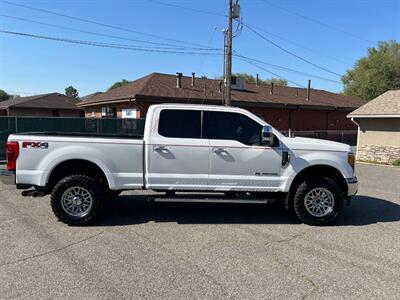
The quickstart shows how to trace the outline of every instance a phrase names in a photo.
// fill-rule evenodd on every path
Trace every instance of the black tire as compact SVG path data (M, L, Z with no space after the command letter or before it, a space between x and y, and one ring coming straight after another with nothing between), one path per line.
M331 179L327 177L309 177L311 178L304 179L298 186L295 192L293 203L293 207L296 215L303 223L311 225L327 225L332 223L337 217L340 213L343 207L344 199L343 192L337 183ZM322 216L316 216L310 213L307 209L305 203L305 198L309 192L317 188L321 188L329 191L333 197L334 201L333 206L327 210L327 214Z
M67 177L66 177L57 183L53 189L51 196L51 207L58 220L66 224L75 226L91 224L100 217L104 209L104 205L106 193L103 187L91 177L84 175L72 175ZM74 187L80 187L86 190L91 195L91 206L82 216L75 216L68 213L63 207L63 194L69 189Z

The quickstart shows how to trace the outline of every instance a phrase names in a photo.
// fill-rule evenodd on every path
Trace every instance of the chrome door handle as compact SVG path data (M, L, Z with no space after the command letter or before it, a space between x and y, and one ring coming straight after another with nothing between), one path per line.
M164 153L165 154L169 152L169 149L165 146L157 146L153 148L153 151L158 152Z
M215 154L228 155L228 151L226 149L222 148L214 148L213 151Z

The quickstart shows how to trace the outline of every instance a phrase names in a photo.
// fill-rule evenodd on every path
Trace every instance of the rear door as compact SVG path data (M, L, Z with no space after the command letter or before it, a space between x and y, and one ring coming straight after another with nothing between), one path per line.
M206 116L207 121L205 127L210 143L210 156L209 185L210 189L224 191L234 190L239 191L273 191L277 190L280 184L280 178L282 155L282 151L278 139L273 147L265 146L261 145L261 131L263 125L244 114L236 112L221 112L209 111Z
M148 168L147 181L150 188L164 190L206 190L208 186L209 145L208 140L202 138L202 110L175 109L163 108L155 112L153 128L147 150L148 160Z

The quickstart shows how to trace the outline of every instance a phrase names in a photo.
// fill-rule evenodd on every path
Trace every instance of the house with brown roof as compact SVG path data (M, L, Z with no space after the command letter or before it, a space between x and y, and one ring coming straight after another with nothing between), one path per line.
M93 93L80 97L81 102L82 101L86 101L90 99L99 94L102 94L102 92L97 92Z
M357 129L356 125L346 118L347 114L365 103L360 99L337 94L322 90L272 85L266 85L246 83L243 79L233 77L232 88L231 105L241 107L253 112L264 119L273 126L280 130L340 130ZM145 117L149 106L153 104L162 103L217 104L223 105L224 93L222 80L195 77L194 73L190 76L183 76L180 72L175 75L157 73L153 73L122 86L97 95L86 101L78 103L78 107L85 109L86 117L132 117L141 118Z
M82 109L75 106L81 101L76 99L69 97L59 93L47 93L49 94L44 94L26 97L20 97L0 102L0 116L17 116L62 117L83 117L84 113Z
M400 90L391 90L381 95L362 106L348 115L348 117L358 124L358 134L357 159L361 160L391 164L396 160L400 159Z

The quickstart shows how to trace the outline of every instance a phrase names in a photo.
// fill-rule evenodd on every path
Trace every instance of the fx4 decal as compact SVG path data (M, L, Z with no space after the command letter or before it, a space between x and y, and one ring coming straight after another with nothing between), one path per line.
M46 142L35 142L31 141L33 142L23 142L22 144L22 148L26 148L43 149L48 149L49 144Z

